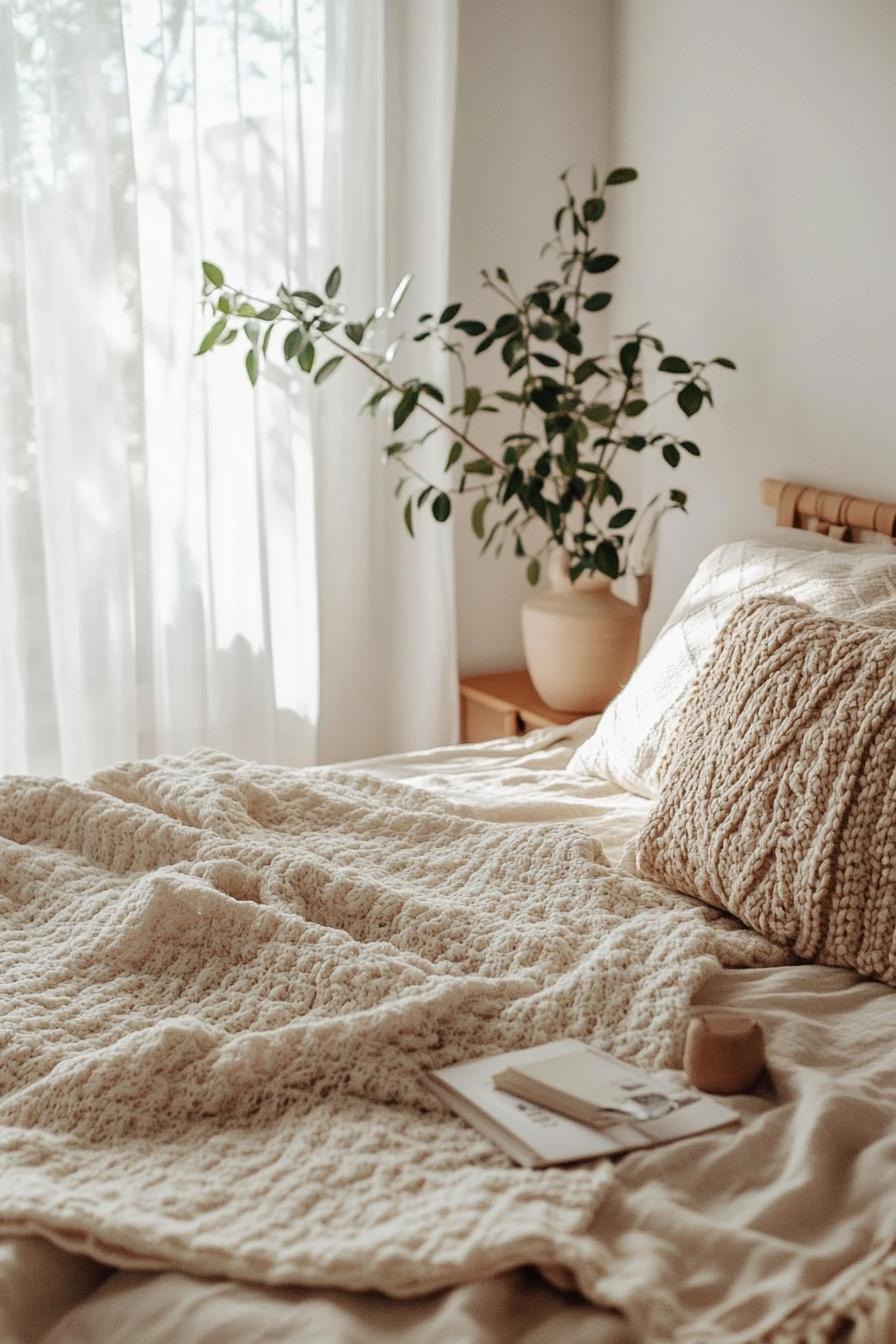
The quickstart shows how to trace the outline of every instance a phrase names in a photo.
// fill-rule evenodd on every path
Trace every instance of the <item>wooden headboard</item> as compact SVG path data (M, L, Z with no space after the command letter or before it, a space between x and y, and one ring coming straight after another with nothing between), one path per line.
M841 492L821 489L773 478L765 478L761 484L761 494L764 503L776 509L776 521L779 526L800 528L823 533L842 540L862 540L861 533L874 533L890 539L896 538L896 503L860 498Z

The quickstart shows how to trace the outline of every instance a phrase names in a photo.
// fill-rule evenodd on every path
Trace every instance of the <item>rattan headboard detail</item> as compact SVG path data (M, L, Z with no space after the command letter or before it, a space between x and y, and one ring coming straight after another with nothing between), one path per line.
M766 477L761 484L761 495L764 503L776 509L778 525L820 532L842 540L852 540L851 533L874 532L888 538L896 538L896 503L860 498L838 491L823 490L797 483Z

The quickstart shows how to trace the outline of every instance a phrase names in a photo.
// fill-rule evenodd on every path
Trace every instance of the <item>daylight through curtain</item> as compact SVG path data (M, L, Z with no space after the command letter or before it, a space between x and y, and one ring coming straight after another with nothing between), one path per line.
M348 299L375 307L405 266L418 271L417 303L433 307L445 294L453 90L454 0L159 0L7 0L0 15L0 378L0 770L82 774L117 759L208 744L249 757L300 764L448 740L453 730L453 596L449 531L432 529L415 545L402 536L379 453L383 430L355 413L356 383L334 379L322 397L276 369L251 393L237 348L194 360L203 319L197 304L200 258L213 257L244 286L266 293L282 279L315 284L336 260L345 266Z

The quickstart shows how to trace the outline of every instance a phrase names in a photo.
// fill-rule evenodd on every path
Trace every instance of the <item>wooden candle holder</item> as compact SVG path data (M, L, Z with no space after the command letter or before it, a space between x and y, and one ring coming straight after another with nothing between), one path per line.
M691 1083L701 1091L725 1095L749 1091L759 1081L766 1067L764 1036L760 1024L754 1019L740 1015L703 1013L693 1016L688 1026L684 1056L684 1069Z

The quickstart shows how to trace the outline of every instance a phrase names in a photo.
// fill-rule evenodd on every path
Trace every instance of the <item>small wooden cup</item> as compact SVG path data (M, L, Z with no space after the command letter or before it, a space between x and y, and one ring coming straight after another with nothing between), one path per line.
M763 1032L759 1022L746 1016L704 1013L693 1016L688 1026L684 1055L684 1069L691 1083L701 1091L725 1095L750 1091L757 1083L767 1066Z

